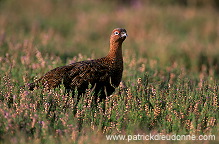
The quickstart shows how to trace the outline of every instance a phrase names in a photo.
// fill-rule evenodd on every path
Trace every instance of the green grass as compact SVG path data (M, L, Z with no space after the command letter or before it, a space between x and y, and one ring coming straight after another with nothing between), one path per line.
M219 13L212 8L201 8L173 6L159 6L143 3L138 7L130 5L121 6L116 3L94 1L66 2L49 0L44 2L24 0L19 1L12 0L8 1L0 1L1 6L0 13L0 143L114 143L115 141L107 141L105 136L109 134L117 134L132 135L153 133L189 135L215 135L218 141L219 102L218 97L219 85L219 43L218 31ZM73 62L93 58L97 58L107 55L108 49L110 32L117 27L125 27L129 36L125 41L123 45L124 63L123 82L112 95L108 97L105 103L101 103L96 107L91 106L93 95L89 91L79 102L76 115L73 115L74 99L64 94L64 86L48 92L39 89L32 91L19 87L26 83L31 82L53 68ZM102 110L103 104L106 104L106 112ZM128 141L116 141L121 143L125 143Z

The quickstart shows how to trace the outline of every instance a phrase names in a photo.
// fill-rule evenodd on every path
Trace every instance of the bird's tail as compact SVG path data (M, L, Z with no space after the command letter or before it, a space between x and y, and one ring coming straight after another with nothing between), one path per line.
M27 86L29 90L33 91L36 86L36 83L34 82L32 83L28 83Z
M42 78L40 78L40 79L34 82L25 84L26 85L22 86L24 88L25 87L32 91L36 88L39 87L39 84Z

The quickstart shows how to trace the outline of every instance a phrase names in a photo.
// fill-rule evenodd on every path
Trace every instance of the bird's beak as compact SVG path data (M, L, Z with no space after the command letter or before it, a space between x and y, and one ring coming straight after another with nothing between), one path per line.
M121 35L121 37L128 37L128 34L126 32L122 32Z

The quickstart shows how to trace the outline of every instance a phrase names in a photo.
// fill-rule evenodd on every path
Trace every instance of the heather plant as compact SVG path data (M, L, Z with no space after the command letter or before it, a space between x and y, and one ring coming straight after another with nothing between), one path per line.
M22 0L19 2L13 0L9 1L0 1L0 132L0 143L111 143L115 141L106 141L105 135L112 134L137 134L160 133L168 135L175 134L207 135L214 134L218 138L218 121L219 115L218 110L219 102L218 97L219 88L218 72L219 74L218 23L219 19L218 12L210 8L199 8L189 7L148 5L142 1L141 5L133 4L119 6L115 3L94 1L89 2L85 1L76 2L44 1L46 2ZM40 87L30 92L23 84L34 81L51 69L74 62L89 59L97 58L106 54L108 50L108 35L115 26L126 28L129 36L123 46L124 64L123 80L120 85L112 95L107 98L105 102L99 102L97 106L93 105L94 96L91 89L87 89L86 94L82 96L77 106L75 105L78 95L73 98L65 93L64 86L48 91ZM21 7L25 3L26 8ZM125 141L116 141L122 143Z

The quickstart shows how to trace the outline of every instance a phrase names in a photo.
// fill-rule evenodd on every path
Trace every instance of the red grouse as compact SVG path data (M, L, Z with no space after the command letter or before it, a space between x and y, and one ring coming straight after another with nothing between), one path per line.
M36 82L28 84L29 89L32 90L40 84L49 89L55 88L62 83L64 84L65 88L68 93L72 91L74 97L74 91L77 90L79 96L85 93L89 86L89 84L94 91L95 100L98 95L101 101L114 92L116 87L118 87L120 82L122 78L123 68L122 45L123 41L127 38L127 33L125 29L121 28L115 28L112 32L110 39L110 49L108 55L102 58L91 60L87 60L74 63L64 66L58 67L48 72L38 80Z

